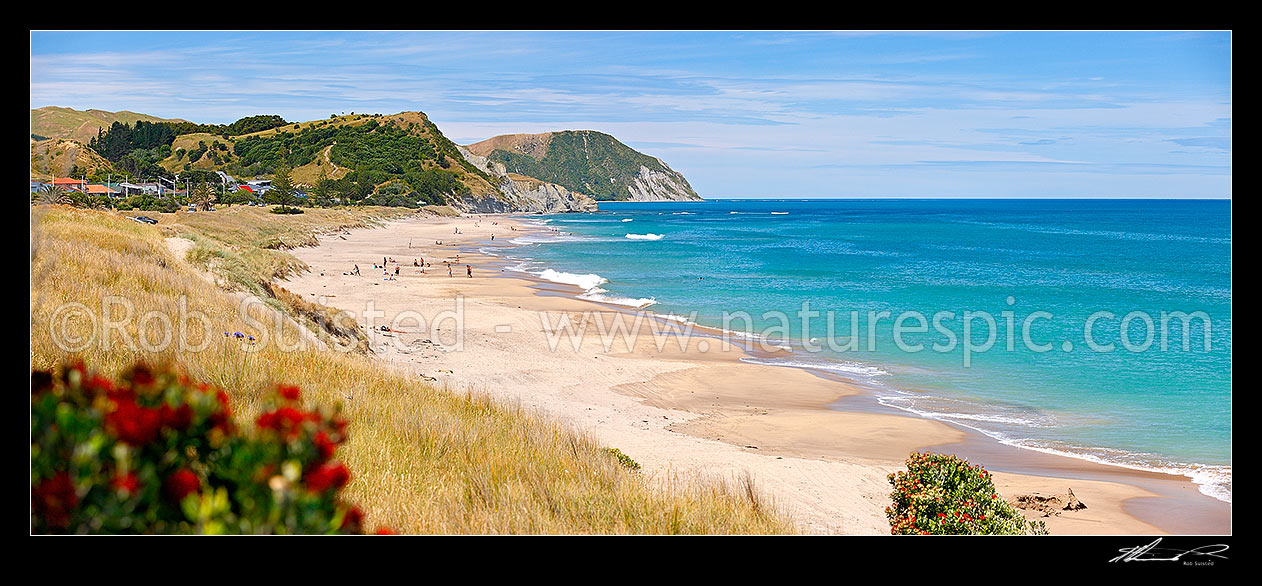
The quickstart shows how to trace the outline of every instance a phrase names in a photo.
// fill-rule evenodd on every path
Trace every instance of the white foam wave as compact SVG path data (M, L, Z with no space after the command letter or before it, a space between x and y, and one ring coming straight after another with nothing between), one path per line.
M608 280L596 274L576 274L557 271L553 269L546 269L536 274L542 278L554 282L573 285L580 287L585 291L590 291L597 288L600 285L608 282Z
M658 317L669 320L684 324L693 323L688 317L675 314L667 313L659 313L654 315Z
M634 220L631 218L625 218L620 221L622 222L630 222Z
M599 286L609 282L609 280L596 274L577 274L558 271L551 269L531 273L549 281L576 286L584 290L583 294L576 296L581 299L637 308L644 308L656 304L655 298L631 298L608 294L608 290Z
M745 357L740 359L743 362L754 364L822 370L850 375L855 375L867 378L888 375L886 371L876 367L857 363L834 361L809 361L793 359L765 359L753 357Z
M664 236L661 234L646 233L648 234L627 234L624 236L628 239L637 240L644 240L653 241L660 240Z
M648 307L657 303L655 298L632 298L613 295L608 295L607 290L597 287L577 297L581 299L606 303L641 309Z
M505 267L510 271L532 274L535 274L535 270L543 263L529 259L521 259L518 263L511 266Z
M786 215L789 213L787 212L776 212L772 211L774 212L769 212L773 215Z
M1032 417L1024 417L1020 416L946 411L935 411L918 408L918 402L922 397L908 395L901 396L884 396L878 397L878 402L884 405L911 412L924 417L943 420L948 420L963 424L963 422L976 422L995 423L1027 427L1050 427L1054 425L1051 420L1039 421Z

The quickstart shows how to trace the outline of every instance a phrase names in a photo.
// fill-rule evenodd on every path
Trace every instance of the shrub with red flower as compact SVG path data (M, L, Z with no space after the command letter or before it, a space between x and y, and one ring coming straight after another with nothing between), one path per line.
M888 480L894 489L891 493L892 505L884 509L891 526L891 533L897 535L1034 535L1047 533L1045 525L1038 521L1028 521L1014 508L998 496L989 473L981 465L973 466L964 458L928 453L912 453L906 461L907 470L888 475Z
M343 464L332 461L338 445L346 440L346 423L335 408L303 409L298 387L281 386L252 431L233 426L227 393L167 371L135 366L117 381L90 372L80 363L51 372L32 372L31 474L32 478L32 533L362 533L362 512L342 501L338 492L350 482L350 472Z

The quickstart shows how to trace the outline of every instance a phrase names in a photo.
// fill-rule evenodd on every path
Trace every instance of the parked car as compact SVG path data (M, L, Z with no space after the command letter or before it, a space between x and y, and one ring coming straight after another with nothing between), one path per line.
M149 224L157 224L158 222L157 220L150 217L145 216L129 217L138 222Z

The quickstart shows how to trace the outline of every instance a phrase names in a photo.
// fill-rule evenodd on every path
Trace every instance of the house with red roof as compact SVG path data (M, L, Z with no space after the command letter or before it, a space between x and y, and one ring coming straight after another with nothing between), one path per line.
M84 191L84 186L88 183L84 180L75 179L62 177L64 178L56 178L50 183L53 185L58 186L77 191Z

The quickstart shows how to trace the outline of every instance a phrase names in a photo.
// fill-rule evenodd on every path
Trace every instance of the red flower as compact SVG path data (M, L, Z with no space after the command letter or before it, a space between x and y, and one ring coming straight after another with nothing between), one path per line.
M112 399L117 399L131 396L130 389L117 387L111 379L98 375L93 375L86 381L84 385L87 390L94 392L103 392Z
M158 433L163 423L163 414L158 410L139 406L133 400L125 399L116 402L114 410L105 417L105 423L119 439L133 446L142 446L156 439Z
M331 459L335 453L337 446L337 442L333 442L324 431L320 431L315 435L314 442L319 450L321 460L323 461Z
M375 534L378 535L399 535L388 528L382 527L377 530Z
M282 407L273 411L261 414L255 423L261 428L277 430L287 437L294 437L300 432L303 421L310 419L315 419L302 411L291 407Z
M350 477L349 470L341 463L321 465L308 473L305 478L308 488L314 492L323 492L331 488L337 489L347 484Z
M346 513L342 521L341 529L353 532L359 532L362 522L362 511L357 507L351 507Z
M231 421L231 412L227 394L222 390L217 390L217 397L221 408L217 411L211 414L208 419L213 428L218 428L229 429Z
M130 494L136 493L140 486L139 480L134 473L130 472L124 475L116 475L110 483L117 490L124 491Z
M131 377L134 384L143 386L148 385L154 382L154 378L147 368L143 367L137 367L133 371Z
M200 480L195 473L188 469L184 468L177 471L168 477L164 485L164 489L169 497L173 499L177 503L182 501L186 496L199 490L201 486Z
M70 515L77 504L77 495L71 479L68 473L64 471L59 471L51 478L44 480L32 490L32 507L35 514L42 519L50 528L66 528L70 522Z
M159 410L161 417L162 424L177 430L184 430L191 424L192 418L192 411L189 405L183 405L178 408L173 409L164 403Z
M300 390L298 386L286 385L278 387L279 394L284 398L291 401L298 401L300 394Z

